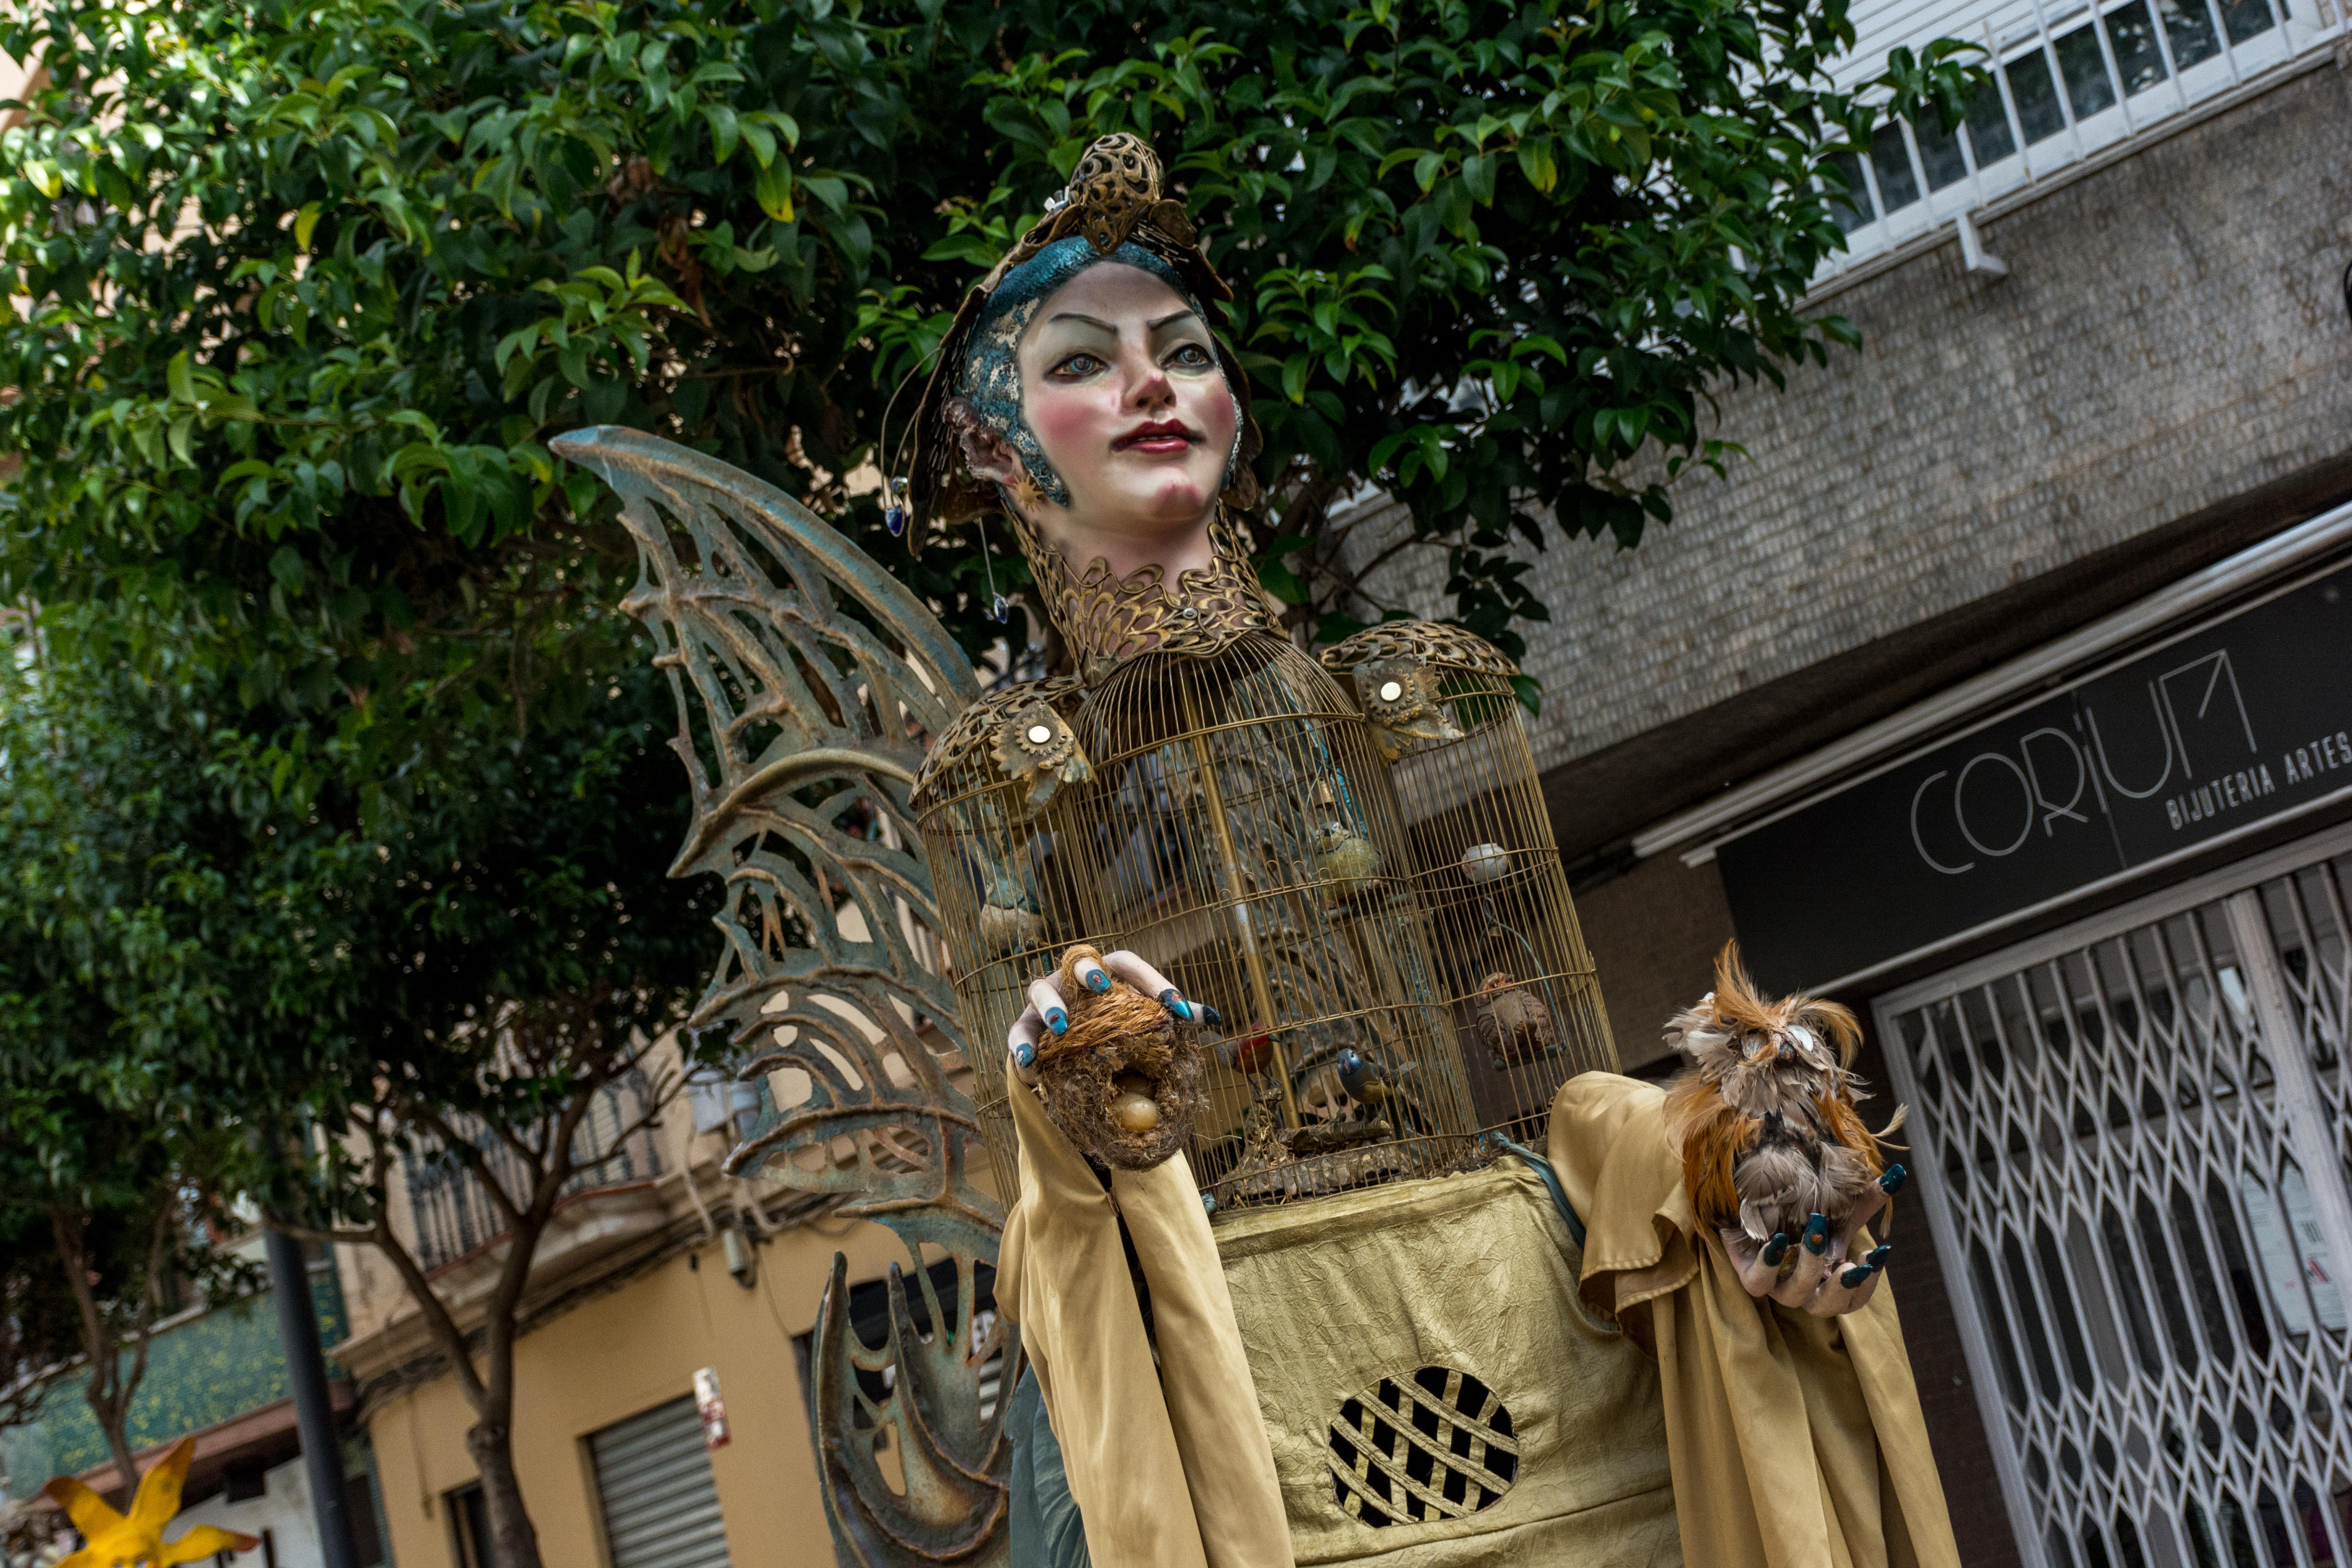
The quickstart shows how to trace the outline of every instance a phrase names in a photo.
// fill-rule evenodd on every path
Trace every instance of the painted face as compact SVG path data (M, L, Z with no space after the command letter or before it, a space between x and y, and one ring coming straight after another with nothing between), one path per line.
M1207 325L1170 285L1139 268L1108 261L1088 268L1043 302L1019 350L1024 413L1036 439L1070 493L1066 520L1050 515L1062 508L1024 509L1051 532L1076 523L1087 533L1140 542L1198 526L1215 507L1234 449L1239 417Z

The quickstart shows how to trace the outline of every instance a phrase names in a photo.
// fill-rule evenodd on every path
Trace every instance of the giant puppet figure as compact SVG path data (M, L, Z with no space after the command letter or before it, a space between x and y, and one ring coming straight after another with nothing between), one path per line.
M1855 1119L1833 1010L1751 997L1728 955L1717 994L1675 1024L1697 1067L1675 1097L1619 1077L1504 656L1455 627L1391 622L1308 658L1285 633L1250 564L1243 511L1254 501L1248 384L1215 332L1226 292L1148 146L1119 135L1096 142L1046 216L964 300L919 406L910 479L884 481L910 548L975 549L992 526L1018 540L1050 633L1040 679L982 683L929 611L889 574L772 486L646 436L593 429L556 443L619 491L644 566L628 606L651 627L678 696L696 818L674 870L727 878L726 951L697 1023L731 1028L749 1074L807 1086L732 1157L888 1226L935 1266L891 1275L886 1342L856 1335L839 1260L818 1323L811 1395L830 1521L844 1561L1244 1568L1305 1563L1866 1565L1957 1563L1871 1222L1901 1179ZM1804 1205L1834 1187L1834 1223Z

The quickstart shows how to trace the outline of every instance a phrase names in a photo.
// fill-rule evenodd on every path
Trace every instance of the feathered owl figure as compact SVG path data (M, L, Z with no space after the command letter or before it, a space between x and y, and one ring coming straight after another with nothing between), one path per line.
M1861 1037L1853 1015L1843 1005L1801 995L1768 1000L1757 994L1733 942L1717 958L1716 990L1668 1023L1666 1041L1691 1058L1692 1068L1670 1087L1666 1110L1668 1135L1681 1154L1687 1190L1697 1217L1722 1231L1739 1231L1761 1245L1777 1234L1797 1238L1813 1214L1826 1215L1831 1236L1840 1235L1855 1208L1873 1194L1884 1164L1879 1147L1905 1121L1903 1109L1877 1133L1867 1131L1856 1108L1860 1080L1849 1068Z

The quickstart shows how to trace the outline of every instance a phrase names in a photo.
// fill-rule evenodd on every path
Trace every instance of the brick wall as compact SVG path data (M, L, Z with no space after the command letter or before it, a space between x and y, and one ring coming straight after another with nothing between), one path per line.
M1676 521L1633 551L1555 538L1535 574L1554 619L1534 632L1528 666L1549 689L1535 743L1543 768L1588 754L2352 453L2352 338L2339 281L2352 253L2352 84L2326 61L2218 115L2078 178L1984 226L1985 243L2011 266L2006 279L1965 272L1955 240L1842 289L1823 306L1855 321L1864 348L1793 374L1787 393L1759 385L1724 392L1722 431L1753 454L1723 481L1696 470L1676 487ZM1423 609L1437 607L1443 560L1409 553L1381 586ZM1365 549L1377 548L1378 522L1358 531Z
M1622 1068L1641 1074L1666 1055L1662 1030L1668 1017L1694 1004L1711 988L1713 954L1733 935L1731 918L1715 863L1688 868L1673 856L1646 860L1632 873L1576 894L1577 914L1593 957Z

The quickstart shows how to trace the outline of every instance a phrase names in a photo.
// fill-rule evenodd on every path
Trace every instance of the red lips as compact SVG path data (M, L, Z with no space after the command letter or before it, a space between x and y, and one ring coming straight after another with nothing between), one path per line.
M1113 451L1139 450L1149 453L1167 453L1183 450L1203 439L1202 436L1178 420L1146 422L1113 442Z

